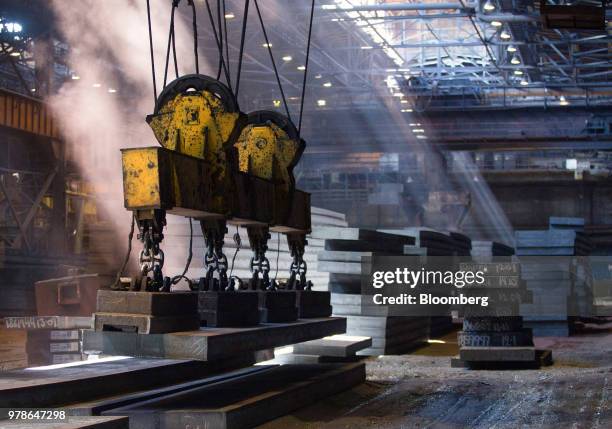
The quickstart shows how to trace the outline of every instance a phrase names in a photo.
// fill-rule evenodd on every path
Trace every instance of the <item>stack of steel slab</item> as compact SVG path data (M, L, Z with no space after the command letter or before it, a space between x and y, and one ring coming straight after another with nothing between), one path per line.
M264 365L247 367L234 358L221 363L209 363L186 361L133 359L101 362L67 368L57 368L38 371L11 371L3 373L0 379L0 396L6 399L4 405L15 409L36 407L59 408L66 411L67 419L59 424L41 424L40 427L63 428L75 428L86 427L127 429L128 425L86 425L88 419L99 421L110 416L127 416L130 428L155 429L190 428L235 429L250 428L365 382L365 364L359 362L306 365ZM39 426L30 422L15 426L8 422L1 427L30 428Z
M492 241L472 241L471 256L481 258L490 258L494 256L512 256L515 252L513 248L504 244Z
M355 228L325 227L313 232L313 237L325 240L325 250L319 254L319 270L330 272L330 282L329 287L332 293L332 302L333 314L347 317L347 335L372 337L372 346L357 352L362 355L400 354L416 347L428 339L429 318L389 316L385 307L361 304L361 286L362 272L362 258L376 255L385 256L402 256L404 247L414 245L415 239L411 237L377 231Z
M190 232L189 221L185 218L174 216L168 216L168 224L164 233L165 237L161 245L165 253L166 259L164 270L169 276L183 271L188 255ZM251 278L250 265L252 253L249 247L249 242L246 229L228 225L228 232L225 238L224 251L231 267L234 260L232 274L244 279ZM267 256L270 262L271 270L270 274L272 278L285 279L289 277L289 268L292 261L284 234L271 233L271 238L268 243L268 249ZM329 278L328 274L318 270L317 253L323 249L324 241L309 235L304 258L308 267L307 279L312 281L315 290L326 290ZM193 225L193 255L187 275L191 279L205 276L205 269L203 265L205 245L199 223L194 220ZM345 215L321 208L311 207L311 219L313 234L321 227L332 226L340 227L347 226ZM236 253L237 246L233 238L235 232L239 233L241 244L240 250ZM186 288L186 284L181 284L182 288Z
M356 354L362 350L372 346L372 339L369 337L363 337L344 335L340 334L320 339L294 344L290 353L281 353L284 349L279 349L274 359L268 363L285 364L307 364L339 362L354 362L361 358Z
M568 229L576 231L584 231L585 226L585 222L584 218L568 217L549 217L549 229Z
M60 364L78 361L83 359L81 343L81 334L79 329L69 329L65 330L32 330L28 331L28 344L29 366L36 365Z
M450 231L449 235L455 246L455 254L458 256L470 256L472 248L472 240L467 236L463 234L458 232Z
M463 330L458 333L458 341L460 348L459 358L451 360L452 366L479 369L518 368L537 368L544 364L550 364L552 357L550 352L536 350L533 343L532 331L528 328L524 328L522 318L517 316L521 300L525 294L525 284L520 281L520 265L509 258L513 252L511 248L488 241L474 242L475 253L473 257L474 263L481 264L486 268L485 280L500 284L497 280L504 277L506 286L502 289L492 284L487 287L490 292L494 286L498 292L506 295L508 314L502 316L474 315L465 308L463 324ZM510 290L508 285L514 285Z
M230 358L235 356L316 339L346 332L346 319L337 317L317 319L304 319L293 322L262 324L254 327L228 328L202 328L198 330L157 334L140 334L133 332L103 331L83 331L83 348L86 353L155 358L188 359L211 361Z
M517 249L517 255L521 256L587 256L591 254L592 246L591 242L587 234L578 230L574 230L566 226L560 228L555 225L551 225L549 230L530 230L516 231L515 234Z
M198 312L198 292L160 292L101 290L97 294L97 310L94 314L94 330L99 331L113 331L136 332L140 334L149 334L196 330L200 327L200 316Z
M608 225L589 225L585 227L585 232L589 237L593 245L596 250L596 254L601 255L608 255L612 254L612 226Z
M535 336L569 336L573 326L569 317L568 311L571 300L572 280L570 260L546 263L545 259L530 263L523 260L521 264L522 268L522 278L526 283L527 287L533 294L533 303L521 305L521 314L524 318L527 326L532 327Z
M81 329L88 329L92 327L92 321L90 317L36 316L32 317L8 317L2 320L0 328L0 334L4 340L0 348L0 368L9 369L72 362L82 360Z
M453 256L457 254L458 246L467 246L464 241L465 239L470 240L466 236L457 233L457 241L451 237L449 233L447 233L433 229L424 227L412 227L408 228L383 230L380 231L414 238L414 248L426 249L426 256ZM412 249L411 247L405 249L404 254Z
M448 266L452 263L450 258L454 256L469 256L472 247L471 240L468 236L458 232L444 232L424 227L412 227L399 230L380 230L415 238L415 245L411 246L405 246L404 251L404 255L409 256L417 256L424 255L434 257L428 260L432 263L437 263ZM432 316L430 319L430 330L429 334L430 338L439 337L452 330L454 328L451 316Z
M287 414L295 410L351 388L365 381L365 363L352 363L301 365L264 365L196 381L184 386L173 386L174 390L167 393L129 398L122 404L117 400L112 408L103 410L102 415L129 416L131 428L170 429L182 427L192 428L237 429L253 428L265 422Z
M583 232L585 220L578 218L566 218L550 217L549 230L533 231L516 231L517 255L529 257L522 260L522 275L527 284L527 288L533 292L533 303L521 305L521 313L525 318L526 325L533 328L535 336L568 336L572 332L573 324L571 315L581 314L588 315L592 314L593 307L592 278L588 261L580 257L589 255L592 247L589 237ZM557 256L563 258L544 258L547 256Z

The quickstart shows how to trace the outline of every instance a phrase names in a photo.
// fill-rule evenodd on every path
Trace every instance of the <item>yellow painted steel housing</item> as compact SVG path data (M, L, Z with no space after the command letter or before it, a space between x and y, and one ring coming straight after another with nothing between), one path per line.
M294 187L293 169L299 160L305 148L305 143L299 138L296 128L285 116L273 111L257 111L249 114L247 124L242 130L234 146L238 151L238 158L240 171L262 178L270 180L288 192Z
M159 97L156 105L155 112L147 117L147 121L151 127L157 140L163 147L184 154L203 159L218 169L219 174L223 173L227 164L227 158L236 135L240 128L239 119L241 115L233 96L227 87L220 82L207 76L199 75L186 75L169 84Z
M240 112L233 96L227 87L220 82L206 76L188 75L173 82L159 95L155 110L147 119L161 147L122 149L124 197L126 209L139 211L162 210L168 213L200 219L212 217L224 217L238 224L266 224L280 232L310 231L310 205L309 194L296 190L293 169L301 157L305 144L298 136L295 126L285 117L276 112L258 111L246 116Z
M247 124L242 130L235 144L238 154L238 166L240 171L255 177L271 181L274 187L274 218L276 224L283 224L287 222L294 204L295 190L295 180L293 174L293 169L301 157L305 147L304 141L299 138L297 130L291 121L286 117L276 112L270 111L257 111L249 114Z
M186 75L170 83L158 97L154 113L146 118L157 140L164 148L204 160L209 168L209 175L217 191L218 206L222 207L223 194L229 190L230 175L228 169L231 169L233 145L247 117L240 112L232 93L224 84L210 77L202 75Z

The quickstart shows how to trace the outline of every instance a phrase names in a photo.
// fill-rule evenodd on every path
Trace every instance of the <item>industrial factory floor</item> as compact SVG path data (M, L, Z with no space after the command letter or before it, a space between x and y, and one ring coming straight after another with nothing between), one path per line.
M440 343L432 343L410 355L373 358L367 360L367 382L358 387L261 426L266 429L330 428L515 428L520 427L549 428L612 428L612 318L608 324L585 325L580 334L569 338L550 337L537 339L537 347L552 349L555 362L553 366L539 370L473 371L450 367L450 357L458 353L455 333L442 337Z

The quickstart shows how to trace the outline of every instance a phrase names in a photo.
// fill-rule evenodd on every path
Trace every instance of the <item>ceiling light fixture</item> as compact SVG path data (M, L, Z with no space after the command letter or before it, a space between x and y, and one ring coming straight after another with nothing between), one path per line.
M516 52L517 50L517 48L515 46L511 45L509 45L507 49L507 52L512 53Z
M231 12L229 12L224 15L225 19L231 19L235 18L235 15Z
M529 84L529 83L526 79L522 79L520 83L521 86L528 86Z
M483 8L483 10L489 12L495 10L495 5L489 0L488 0L484 3Z
M502 30L500 34L500 38L504 40L508 40L511 39L511 35L505 30Z
M565 96L560 96L559 100L559 104L562 106L566 106L569 105L569 101L567 100Z
M264 43L263 42L262 47L267 48L271 48L272 46L272 44L270 43Z
M516 53L512 56L511 63L512 64L517 65L521 63L519 55Z
M331 87L332 85L332 83L330 82L326 82L322 85L325 87Z
M326 106L326 100L324 99L321 99L317 100L317 105L320 107L322 107Z
M514 73L515 75L520 76L524 74L523 71L519 70L515 70Z
M298 65L297 70L303 71L307 68L306 67L302 65L303 66L299 66Z
M496 27L501 27L503 25L502 22L498 21L491 21L490 24L491 26Z
M288 55L284 56L282 58L283 61L288 62L292 60L293 59L292 56Z

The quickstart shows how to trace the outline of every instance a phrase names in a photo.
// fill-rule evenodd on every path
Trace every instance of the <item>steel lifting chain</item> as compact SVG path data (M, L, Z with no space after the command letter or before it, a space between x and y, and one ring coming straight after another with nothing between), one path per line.
M217 261L216 256L214 252L214 245L212 239L212 231L208 231L205 235L206 252L204 256L204 265L206 268L206 274L203 282L200 282L200 290L207 291L211 289L214 290L214 273L216 269Z
M148 230L143 233L142 238L143 244L144 246L139 255L139 263L141 275L143 279L148 277L149 273L152 273L152 282L151 286L155 290L165 289L165 280L162 273L162 269L164 264L164 252L159 248L159 243L153 240L151 230Z
M215 236L214 244L214 253L216 260L216 269L218 273L219 277L219 285L221 290L233 290L233 286L229 285L227 272L229 267L227 258L223 251L224 237L223 233Z
M204 262L206 269L206 277L200 281L199 289L204 291L211 290L215 291L222 290L233 290L233 286L229 284L227 272L229 267L227 258L223 251L223 243L224 234L212 228L205 232L206 252L204 256ZM214 276L216 271L218 274L218 280Z
M268 248L267 241L270 237L268 233L265 233L264 236L259 236L253 239L254 242L252 246L253 247L254 255L251 259L250 264L250 269L252 273L251 288L255 290L259 289L266 290L272 290L273 286L269 278L270 266L269 261L265 255Z
M305 251L304 247L306 243L301 243L298 241L289 239L289 245L292 258L292 262L290 268L290 276L287 283L287 289L306 290L311 290L312 286L311 282L306 280L307 269L307 265L303 257Z

